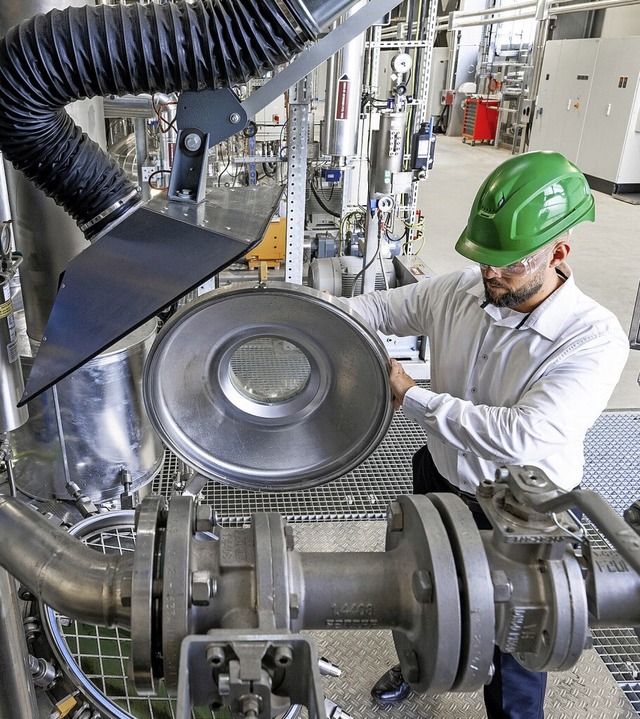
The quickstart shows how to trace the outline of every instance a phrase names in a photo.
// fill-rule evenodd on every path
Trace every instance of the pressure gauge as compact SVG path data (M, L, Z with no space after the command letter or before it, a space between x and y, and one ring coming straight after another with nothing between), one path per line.
M393 70L398 73L407 73L411 70L412 66L412 59L410 55L406 53L398 53L392 58L391 63Z

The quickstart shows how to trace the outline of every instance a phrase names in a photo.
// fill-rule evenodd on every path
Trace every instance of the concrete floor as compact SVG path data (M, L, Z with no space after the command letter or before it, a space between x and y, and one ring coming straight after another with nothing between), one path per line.
M435 162L428 179L421 184L417 205L425 214L425 241L418 253L423 262L438 275L466 266L469 261L455 252L454 245L467 220L470 207L480 184L493 168L511 156L509 151L484 144L471 145L462 142L462 138L439 135L437 140ZM624 330L628 334L640 277L640 252L638 248L638 229L640 225L640 206L626 203L599 192L594 192L596 203L596 222L579 224L573 234L573 246L569 261L575 275L576 282L583 291L616 314ZM640 351L632 351L623 374L608 405L609 409L640 409L640 388L638 381L640 370Z

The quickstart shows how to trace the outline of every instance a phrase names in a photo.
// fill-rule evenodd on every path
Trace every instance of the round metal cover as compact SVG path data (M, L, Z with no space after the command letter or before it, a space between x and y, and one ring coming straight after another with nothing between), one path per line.
M171 450L189 466L208 478L241 488L257 490L298 490L316 486L346 474L372 453L386 433L393 414L388 376L388 357L382 342L345 303L311 289L284 283L253 286L233 286L211 292L182 309L162 329L147 359L144 376L144 398L152 424Z

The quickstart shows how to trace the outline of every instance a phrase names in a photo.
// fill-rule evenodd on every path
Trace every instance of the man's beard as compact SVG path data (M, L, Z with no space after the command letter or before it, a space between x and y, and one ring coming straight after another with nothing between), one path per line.
M507 291L500 295L495 295L491 292L492 288L487 279L483 277L483 282L486 301L498 307L504 307L511 308L519 306L538 293L544 284L544 272L537 271L531 278L528 283L515 290L507 289ZM501 284L501 288L506 289Z

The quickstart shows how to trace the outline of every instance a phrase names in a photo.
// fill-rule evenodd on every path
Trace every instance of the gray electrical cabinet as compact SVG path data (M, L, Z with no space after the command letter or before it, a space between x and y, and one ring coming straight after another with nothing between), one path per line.
M529 150L549 149L559 151L579 166L595 189L618 195L640 193L640 37L627 37L548 41L545 47L537 102L531 129Z

